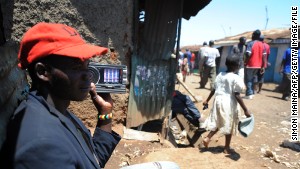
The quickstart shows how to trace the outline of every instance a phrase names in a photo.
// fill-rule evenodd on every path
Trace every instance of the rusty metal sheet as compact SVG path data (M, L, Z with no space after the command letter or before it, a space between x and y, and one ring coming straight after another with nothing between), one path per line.
M145 61L141 58L133 57L132 76L130 91L129 104L126 123L126 127L135 127L148 121L152 120L161 119L165 117L171 109L172 95L175 85L176 63L176 59L171 59L168 61L164 61L162 60L158 62L153 61L151 62Z
M136 27L139 29L137 37L140 43L135 47L131 62L131 69L130 92L127 117L126 122L126 127L135 127L146 122L166 117L171 108L172 95L175 85L175 79L177 60L171 57L176 41L178 23L180 16L181 0L176 0L174 4L174 0L166 0L162 1L158 0L149 0L145 2L145 17L143 21L139 20L138 22L140 25Z

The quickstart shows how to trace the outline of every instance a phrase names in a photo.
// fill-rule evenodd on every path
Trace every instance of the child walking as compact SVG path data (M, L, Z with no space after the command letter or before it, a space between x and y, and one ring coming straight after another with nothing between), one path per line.
M230 143L232 135L236 133L237 128L239 120L238 114L240 110L238 104L239 103L243 110L245 115L250 118L250 114L241 97L240 98L240 93L244 88L244 84L243 80L236 74L239 69L239 57L227 57L226 62L227 72L223 72L219 73L213 86L213 89L209 95L206 101L203 102L203 105L206 106L213 95L215 95L215 98L210 114L204 123L204 127L211 132L203 139L203 145L207 148L210 141L214 134L215 134L219 131L225 135L225 142L224 153L230 154Z
M183 82L185 82L187 74L188 74L188 69L189 67L188 62L188 58L187 54L184 54L184 58L182 63L181 66L181 70L183 78Z

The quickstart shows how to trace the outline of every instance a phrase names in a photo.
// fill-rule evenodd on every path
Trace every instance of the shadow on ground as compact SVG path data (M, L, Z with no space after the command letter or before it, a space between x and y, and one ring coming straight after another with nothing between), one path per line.
M216 147L200 148L200 152L202 153L206 152L210 152L214 154L218 154L223 153L224 147L222 146L218 146ZM237 161L241 158L240 154L233 149L231 149L232 153L227 155L225 154L224 153L225 157L232 159L232 160Z

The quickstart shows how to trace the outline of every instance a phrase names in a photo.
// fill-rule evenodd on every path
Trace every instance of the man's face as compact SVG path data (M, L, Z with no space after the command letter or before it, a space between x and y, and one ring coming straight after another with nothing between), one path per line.
M60 58L62 59L56 59L58 60L51 63L53 63L52 68L53 66L52 72L51 70L52 77L50 81L50 92L54 95L60 99L66 100L79 101L84 100L87 96L89 92L91 87L91 83L90 78L91 74L89 73L88 68L89 61L87 60L83 62L78 59L71 58L65 57Z

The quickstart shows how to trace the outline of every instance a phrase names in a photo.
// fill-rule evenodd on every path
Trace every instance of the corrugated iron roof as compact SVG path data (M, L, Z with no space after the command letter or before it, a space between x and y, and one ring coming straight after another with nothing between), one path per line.
M182 18L183 18L189 21L190 17L198 15L197 14L197 13L210 3L213 0L180 0L179 2L177 1L171 2L174 3L178 3L183 4L182 9ZM138 2L142 5L140 5L141 9L144 9L146 1L147 0L141 0ZM153 0L148 0L151 1L153 2Z
M182 17L185 19L189 20L191 16L196 16L198 12L206 6L212 1L210 0L184 0L183 7L183 12Z
M277 39L289 39L290 37L290 32L289 28L280 28L278 29L273 29L265 30L261 30L262 35L264 35L265 41L269 42L267 43L273 43L271 42ZM243 36L247 38L247 41L251 41L251 39L253 31L249 31L236 35L232 36L217 40L215 42L216 45L223 45L223 46L235 44L239 42L239 38Z
M262 30L261 31L265 38L265 41L268 43L283 41L281 40L279 39L291 39L290 38L290 32L289 28L280 28L276 29ZM239 38L242 36L246 37L247 38L247 42L252 40L251 39L253 31L248 31L246 32L232 36L223 38L215 41L215 46L230 46L239 42ZM191 51L198 51L202 45L187 45L189 46L185 46L181 47L182 52L183 51L188 48ZM284 41L285 43L286 41L284 40Z

